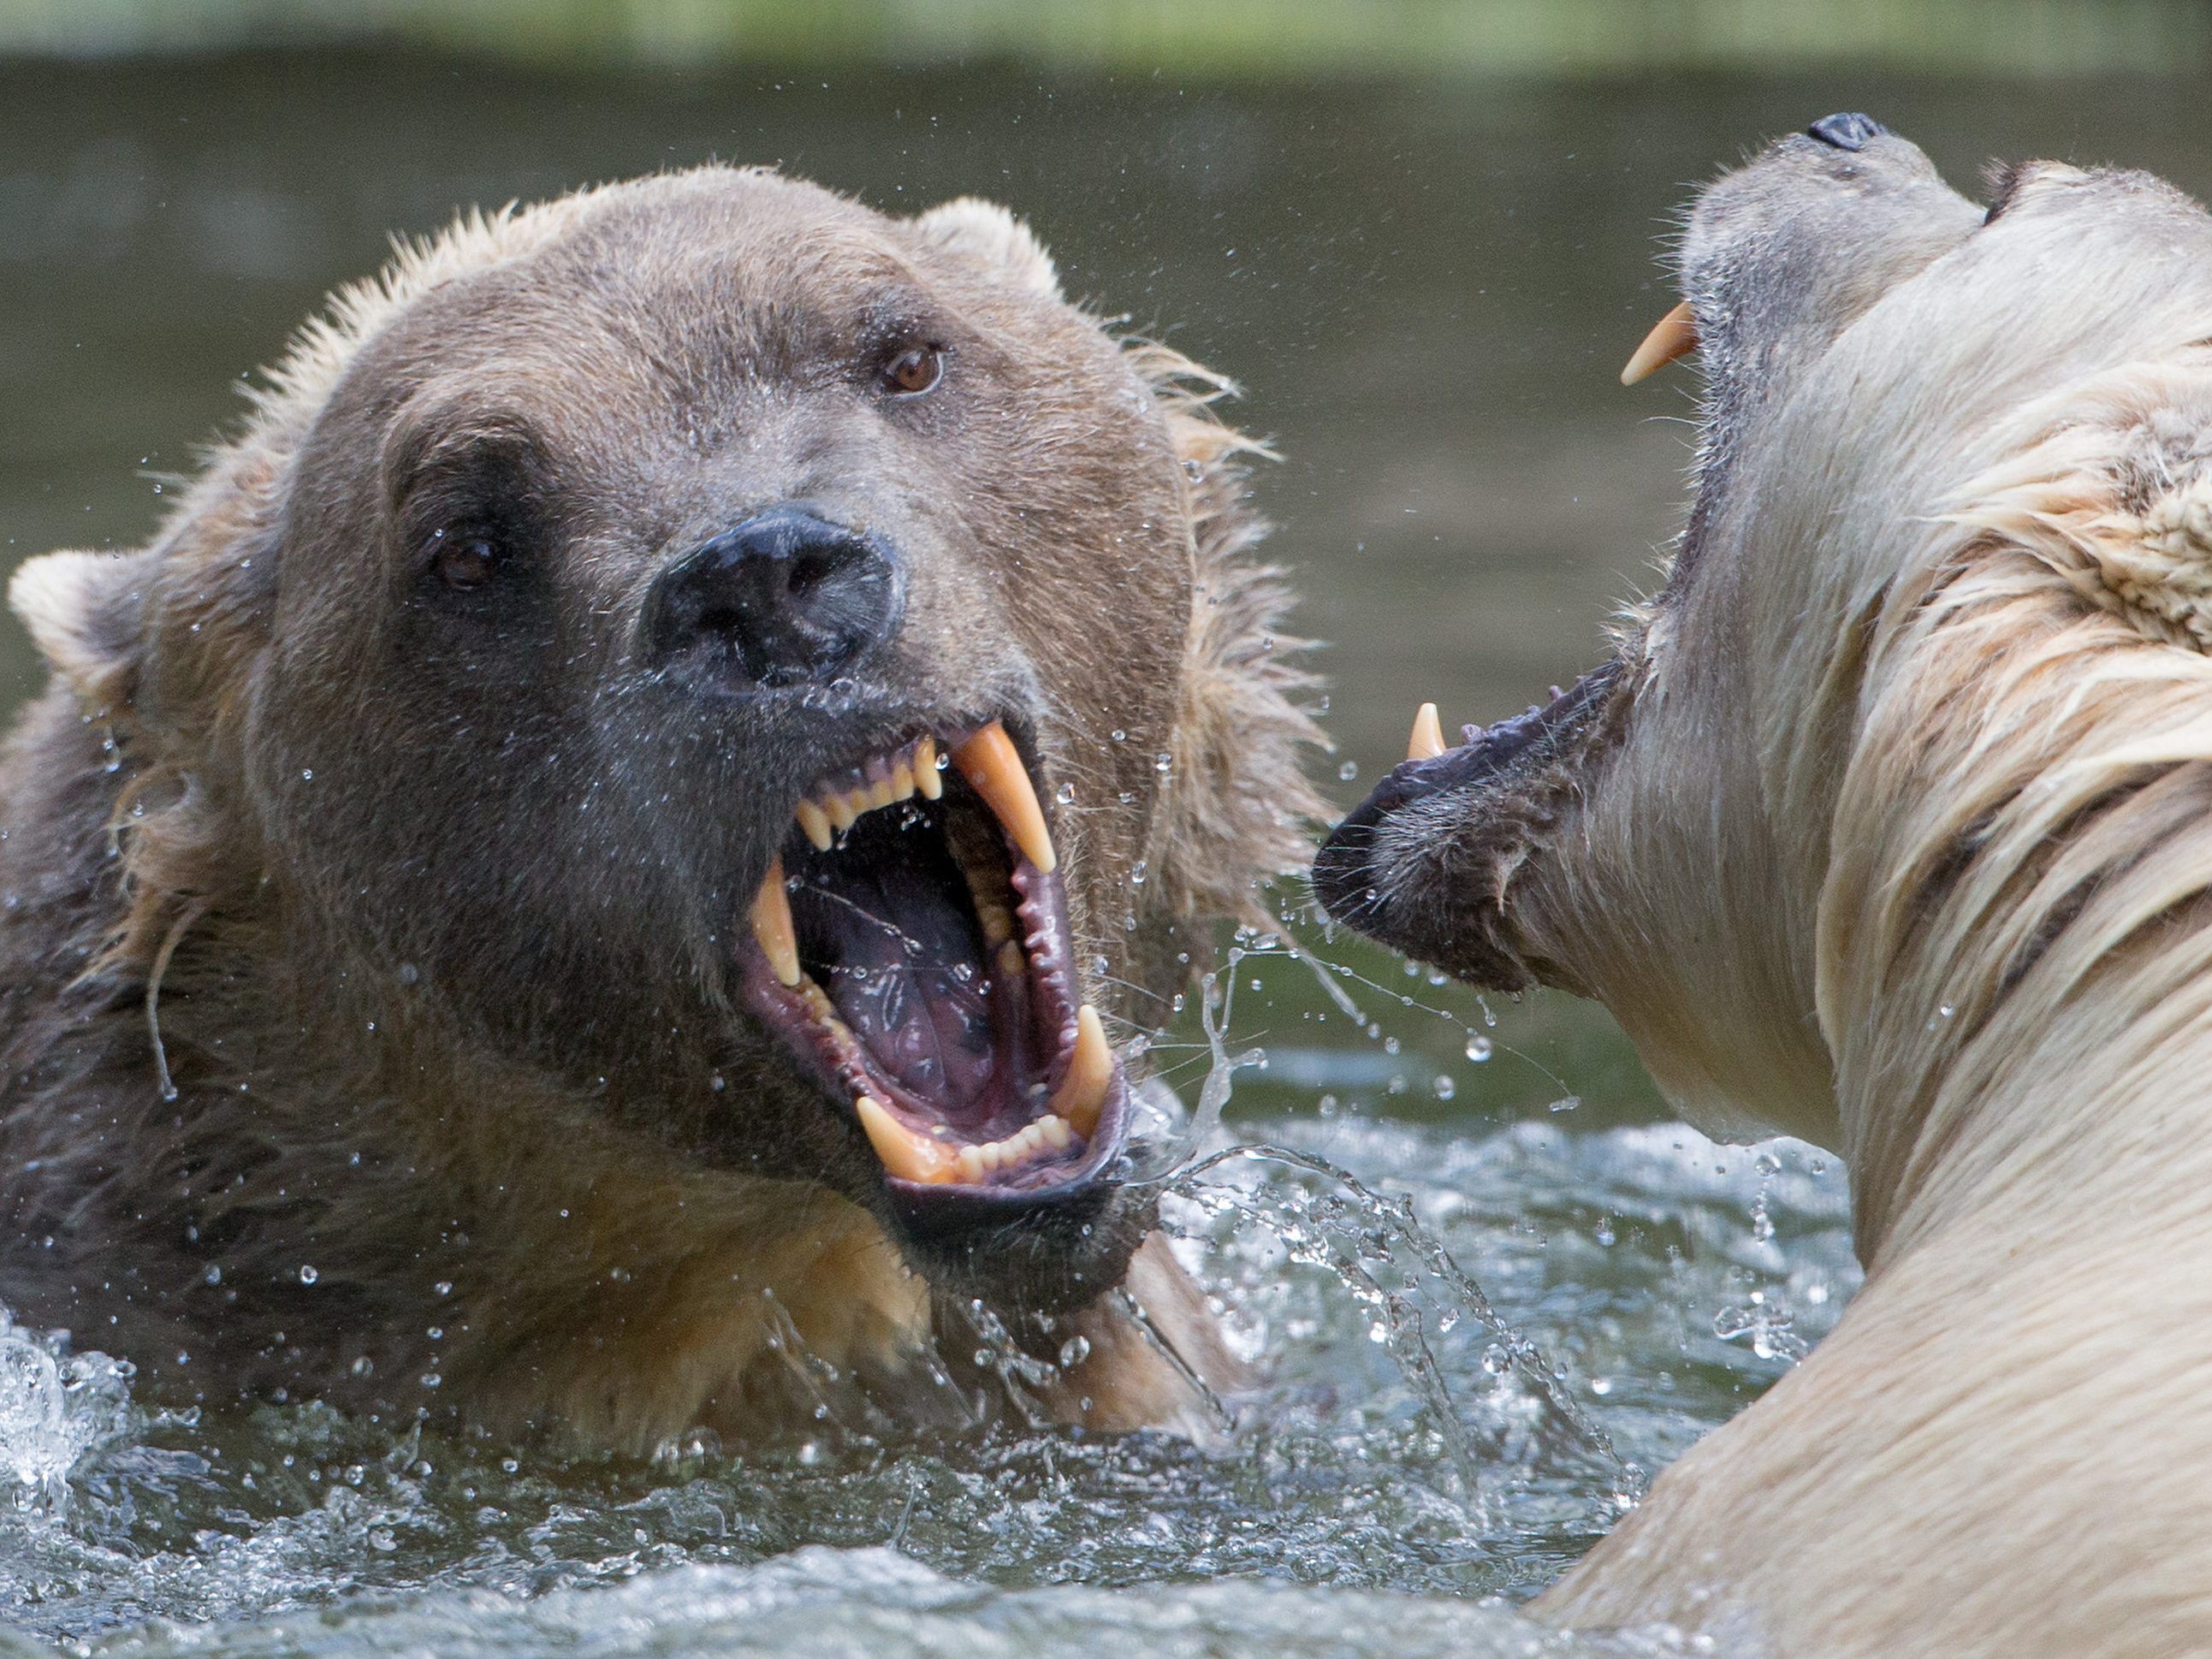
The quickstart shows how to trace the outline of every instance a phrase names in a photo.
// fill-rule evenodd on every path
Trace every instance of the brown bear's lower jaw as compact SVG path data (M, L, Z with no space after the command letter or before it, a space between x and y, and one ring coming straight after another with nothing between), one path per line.
M796 806L793 826L755 898L738 966L747 1007L854 1118L909 1231L932 1234L1102 1200L1126 1134L1127 1087L1096 1010L1079 998L1063 888L1048 824L1028 764L1000 722L919 737L897 750L820 781Z

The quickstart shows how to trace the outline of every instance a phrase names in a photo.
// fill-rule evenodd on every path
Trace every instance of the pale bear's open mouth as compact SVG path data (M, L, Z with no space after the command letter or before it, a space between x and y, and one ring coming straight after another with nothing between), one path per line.
M850 1107L891 1184L911 1197L1060 1198L1090 1182L1117 1153L1125 1131L1127 1086L1096 1010L1079 998L1065 894L1046 817L1022 750L999 720L966 731L923 734L896 750L818 780L796 807L793 825L754 902L741 965L748 1006L792 1051L802 1069Z

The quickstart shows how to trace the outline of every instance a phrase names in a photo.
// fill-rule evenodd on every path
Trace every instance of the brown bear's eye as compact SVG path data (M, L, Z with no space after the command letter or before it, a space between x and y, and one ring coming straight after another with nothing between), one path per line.
M945 354L935 349L917 347L904 350L891 361L884 373L885 389L896 396L915 396L933 390L942 376Z
M465 590L479 587L493 577L498 561L497 553L490 540L481 535L461 533L451 535L441 531L434 563L438 574L448 586Z

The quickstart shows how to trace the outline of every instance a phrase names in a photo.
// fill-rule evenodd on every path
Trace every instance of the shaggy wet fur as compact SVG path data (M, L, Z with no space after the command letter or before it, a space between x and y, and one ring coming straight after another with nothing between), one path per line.
M1080 1232L1012 1230L952 1255L907 1240L853 1123L733 1006L724 945L810 776L899 712L1008 708L1030 725L1042 773L1079 791L1055 825L1087 993L1123 1030L1152 1024L1218 919L1256 915L1255 884L1302 861L1300 746L1314 739L1237 462L1249 447L1206 410L1224 384L1158 346L1121 343L1063 300L1043 248L1003 210L969 201L897 221L766 172L703 168L465 222L401 256L307 327L143 551L49 555L17 574L12 599L55 672L0 760L1 1298L21 1317L132 1358L161 1397L320 1396L383 1418L438 1409L476 1424L642 1452L694 1425L751 1437L834 1413L866 1426L973 1420L998 1390L965 1366L978 1318L1048 1355L1081 1331L1092 1357L1042 1390L1041 1410L1110 1426L1193 1419L1184 1366L1224 1367L1203 1304L1127 1194ZM905 623L873 678L787 716L674 706L627 655L643 586L664 562L762 503L804 495L896 539L911 573ZM421 586L423 527L489 501L529 554L528 574L494 613ZM867 404L853 377L891 344L921 337L950 343L945 394L908 409ZM1128 1322L1132 1292L1183 1353L1173 1361Z
M2202 1269L2212 1024L2212 218L2154 179L2039 163L2011 171L1989 212L1949 191L1910 143L1878 133L1857 148L1796 137L1705 191L1689 221L1681 264L1709 373L1698 502L1662 593L1626 625L1619 654L1577 697L1395 775L1324 854L1322 884L1340 915L1487 984L1557 983L1604 1000L1684 1114L1717 1133L1804 1134L1849 1158L1865 1289L1811 1358L1662 1474L1647 1501L1539 1605L1578 1626L1674 1620L1782 1655L2163 1656L2212 1651L2212 1575L2202 1489L2212 1460L2212 1282Z

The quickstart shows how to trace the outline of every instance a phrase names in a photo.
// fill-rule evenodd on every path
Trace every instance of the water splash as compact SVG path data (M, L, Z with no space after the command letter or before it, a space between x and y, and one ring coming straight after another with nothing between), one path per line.
M1449 1334L1468 1316L1495 1338L1501 1362L1528 1384L1557 1423L1611 1471L1611 1502L1623 1512L1641 1498L1648 1479L1643 1470L1620 1455L1608 1436L1585 1412L1540 1350L1501 1318L1484 1291L1440 1240L1418 1220L1409 1197L1384 1197L1332 1163L1310 1153L1257 1143L1228 1148L1190 1167L1170 1187L1212 1217L1232 1215L1256 1219L1284 1240L1295 1260L1330 1270L1370 1318L1369 1337L1382 1346L1433 1414L1466 1495L1473 1500L1481 1490L1481 1458L1498 1448L1477 1446L1431 1346L1431 1333ZM1319 1177L1335 1191L1235 1188L1204 1180L1210 1172L1242 1161L1273 1163Z
M0 1308L0 1478L6 1480L12 1505L18 1512L57 1515L67 1508L69 1473L87 1451L129 1432L135 1424L127 1391L132 1367L99 1352L73 1354L62 1334L27 1332Z

